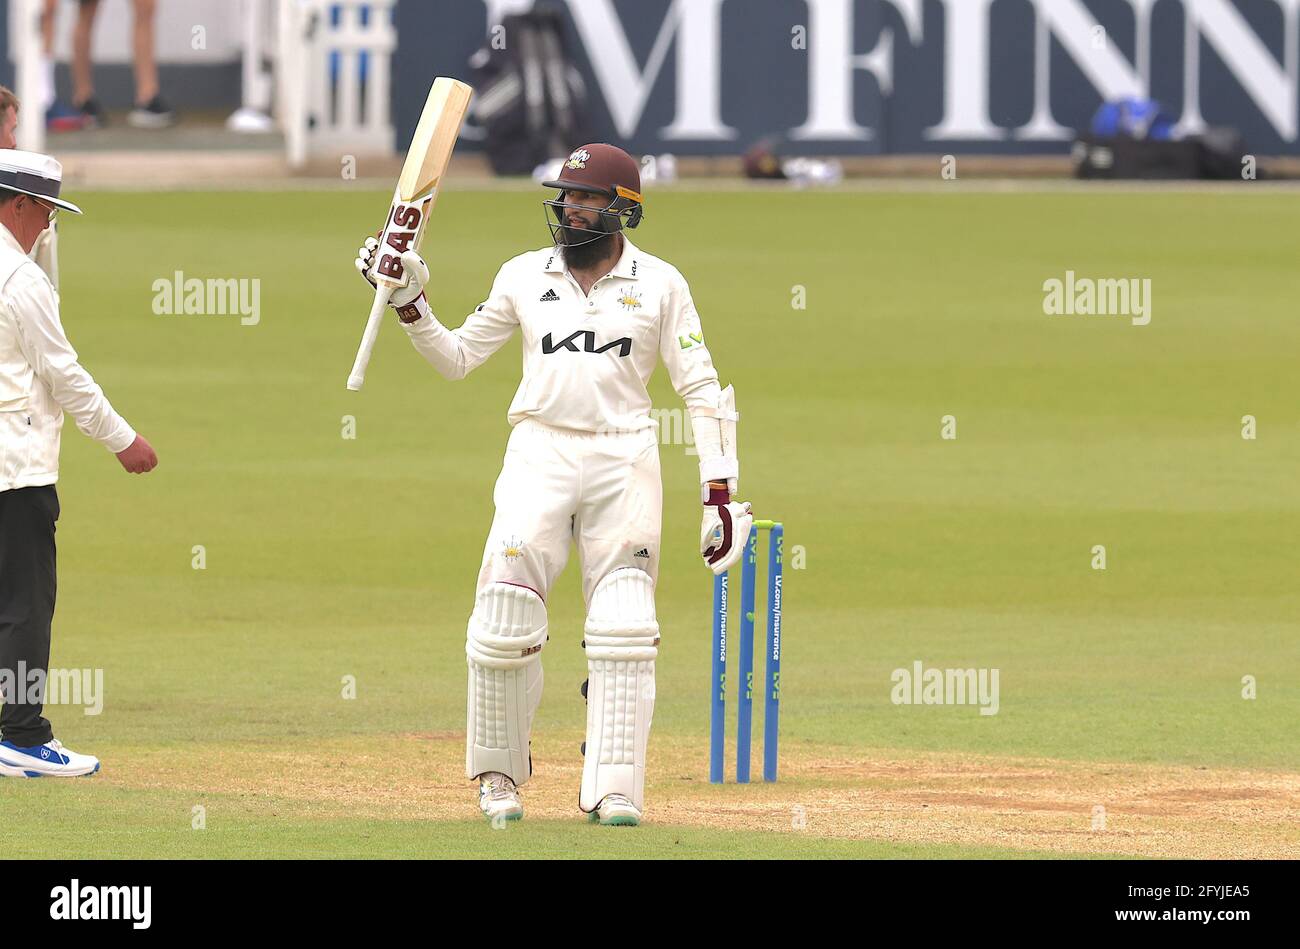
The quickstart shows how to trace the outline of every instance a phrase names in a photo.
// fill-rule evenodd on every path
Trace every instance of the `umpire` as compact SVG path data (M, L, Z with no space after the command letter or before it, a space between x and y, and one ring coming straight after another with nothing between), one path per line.
M27 255L61 208L80 215L80 208L59 197L62 165L50 156L0 148L0 702L0 777L74 776L92 774L101 766L95 757L71 752L57 741L43 712L56 590L55 523L60 513L56 488L61 428L65 411L82 432L112 450L128 473L149 472L158 462L152 447L114 410L102 390L82 366L61 325L57 295L45 273Z

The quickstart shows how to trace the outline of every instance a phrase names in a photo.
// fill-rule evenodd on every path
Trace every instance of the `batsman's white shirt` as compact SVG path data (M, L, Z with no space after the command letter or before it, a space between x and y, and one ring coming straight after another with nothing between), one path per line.
M459 380L500 348L518 328L523 336L523 378L508 411L512 426L527 417L558 428L594 433L655 428L647 382L661 358L675 389L690 409L715 407L721 389L686 280L674 266L637 248L624 236L624 249L616 265L585 294L565 268L562 254L551 248L524 253L502 265L487 299L454 331L427 316L405 326L417 350L446 377Z
M404 326L417 350L445 377L459 379L486 360L519 328L523 338L523 377L508 411L513 430L494 494L496 513L485 549L478 589L495 580L529 586L544 597L566 562L570 541L577 541L587 600L599 580L619 567L638 567L657 577L662 503L657 432L646 383L660 360L665 364L672 384L689 409L716 407L721 390L687 283L675 267L633 246L624 236L624 249L613 269L584 294L554 247L522 254L502 265L488 298L455 330L446 329L429 313Z
M77 354L65 335L59 316L57 297L45 272L24 253L12 234L0 224L0 490L56 483L63 413L71 414L79 429L115 453L132 444L137 434L113 408L90 374L79 364Z

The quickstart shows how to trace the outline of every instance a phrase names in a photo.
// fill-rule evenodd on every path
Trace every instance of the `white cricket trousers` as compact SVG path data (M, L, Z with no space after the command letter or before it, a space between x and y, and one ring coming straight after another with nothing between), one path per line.
M593 433L555 428L527 418L513 428L494 491L495 515L485 548L476 590L499 581L532 588L544 599L567 562L571 539L577 544L585 603L589 605L593 590L602 578L619 568L635 566L657 580L662 513L662 489L655 428L627 432Z

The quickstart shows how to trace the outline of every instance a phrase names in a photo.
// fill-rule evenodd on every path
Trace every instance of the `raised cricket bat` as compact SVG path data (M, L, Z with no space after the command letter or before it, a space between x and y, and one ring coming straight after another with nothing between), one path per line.
M399 257L404 251L418 248L470 101L472 90L466 83L440 76L432 85L403 166L377 250L373 273L377 286L374 301L347 385L348 390L361 390L368 363L391 295L409 282Z

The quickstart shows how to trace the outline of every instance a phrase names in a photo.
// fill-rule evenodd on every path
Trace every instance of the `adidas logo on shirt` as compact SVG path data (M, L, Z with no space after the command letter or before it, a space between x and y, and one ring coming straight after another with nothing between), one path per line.
M649 553L647 548L642 548L634 553L634 558L649 558Z
M540 302L557 301L560 299L553 289L548 289L540 298Z

